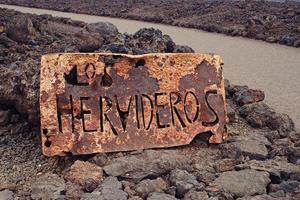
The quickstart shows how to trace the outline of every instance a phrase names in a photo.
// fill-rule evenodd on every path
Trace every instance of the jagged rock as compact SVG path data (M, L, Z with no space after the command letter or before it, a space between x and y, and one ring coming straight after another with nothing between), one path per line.
M273 179L272 182L273 182L276 175L277 173L279 176L276 181L278 183L287 178L288 177L292 177L296 175L296 178L300 173L300 169L297 165L290 163L285 160L273 160L269 159L269 160L262 161L256 160L250 160L244 163L237 166L240 169L251 169L261 171L269 172L270 174L271 179Z
M143 28L136 32L132 37L127 39L127 44L130 46L135 46L137 49L134 51L137 52L139 51L144 53L159 52L173 52L176 45L175 44L171 38L167 35L163 35L161 31L157 29L151 28Z
M244 136L237 136L230 138L230 139L227 144L222 145L225 146L231 146L236 153L240 153L245 156L249 156L251 160L252 159L265 159L268 155L268 151L266 145L269 146L270 142L263 136L262 136L255 134L250 134L252 135ZM229 149L231 148L226 148Z
M37 178L37 179L31 186L31 198L35 200L43 199L44 200L61 200L65 198L64 194L63 196L63 192L65 189L66 185L64 179L59 177L57 174L51 174L47 173Z
M234 93L233 98L236 103L241 106L248 104L249 104L262 101L264 100L265 96L264 92L260 90L246 89L242 89Z
M265 127L267 124L268 119L271 114L276 113L272 110L271 110L269 106L268 106L264 103L255 103L253 104L247 104L239 108L239 114L244 118L245 118L248 123L253 127L258 128Z
M69 171L68 171L64 174L64 178L67 180L82 186L85 190L90 192L97 188L99 184L103 177L103 175L102 168L94 164L87 162L77 160L71 167Z
M3 200L13 200L14 199L13 196L14 193L11 191L7 189L6 190L0 191L0 199Z
M5 47L9 48L14 46L15 44L16 46L16 42L12 40L3 34L1 34L0 37L0 44L1 44Z
M275 113L268 118L267 122L266 122L268 127L273 130L277 130L283 133L289 132L295 129L295 127L294 123L290 117L286 114L283 114Z
M175 168L188 168L190 161L188 155L180 155L177 151L169 150L162 150L158 151L154 150L146 150L142 154L126 156L114 159L110 163L104 167L104 171L111 176L119 176L127 179L131 179L136 182L137 182L144 178L144 177L151 176L155 177L168 172Z
M157 179L150 180L152 179L147 179L143 180L135 186L135 190L140 197L145 198L149 195L148 194L155 192L165 192L163 191L167 189L167 183L161 178L157 178Z
M185 195L183 200L208 200L209 198L206 192L204 191L201 192L192 190L187 193Z
M251 104L248 104L243 106L239 108L239 113L242 117L246 119L249 124L254 127L259 128L267 126L271 129L273 130L277 130L283 133L287 133L293 130L294 130L295 126L294 123L289 116L285 114L280 114L273 111L270 107L263 103L255 103Z
M23 43L27 43L36 36L36 31L34 27L33 26L31 19L22 15L18 15L9 20L9 24L7 26L6 35L7 33L8 37L17 42Z
M170 174L170 183L175 186L176 186L176 193L178 197L183 197L185 194L186 193L193 188L195 188L199 185L200 185L195 176L189 173L185 170L175 169L176 170L172 170Z
M267 185L270 183L269 174L265 172L261 172L249 169L245 169L247 170L235 171L231 171L222 173L211 185L230 193L237 197L249 196L257 194L265 194Z
M176 198L168 194L163 193L159 193L155 192L156 193L151 193L147 199L148 200L176 200Z

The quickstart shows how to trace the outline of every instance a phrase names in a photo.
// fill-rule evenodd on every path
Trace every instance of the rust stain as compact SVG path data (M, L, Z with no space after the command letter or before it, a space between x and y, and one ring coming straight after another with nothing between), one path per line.
M73 53L46 55L42 57L40 93L41 126L43 149L43 153L48 156L63 155L68 152L75 154L87 154L99 152L108 152L177 146L190 143L197 134L210 131L212 135L208 142L213 143L221 143L226 134L226 119L224 83L222 69L222 61L219 56L207 54L158 54L132 55L101 53L87 54Z

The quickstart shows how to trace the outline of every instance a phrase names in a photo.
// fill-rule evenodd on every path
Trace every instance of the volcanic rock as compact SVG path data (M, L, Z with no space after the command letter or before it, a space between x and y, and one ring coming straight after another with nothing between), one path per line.
M170 183L175 186L176 186L176 192L178 197L183 197L185 194L186 193L193 188L197 187L199 184L199 183L194 175L191 174L184 170L176 169L175 169L171 171L170 176Z
M35 200L42 199L49 200L64 199L63 191L64 191L66 186L65 183L64 179L59 177L57 174L51 174L47 173L38 178L31 186L31 198Z
M25 19L21 16L16 16L11 19L10 20L8 25L7 26L6 35L7 33L8 37L17 42L23 43L27 43L36 36L36 31L34 27L30 18L25 18Z
M67 180L80 185L86 190L91 192L92 191L96 188L97 188L101 180L103 175L102 168L94 164L87 162L77 160L71 167L70 170L65 173L64 178Z
M151 193L147 199L148 200L163 200L161 199L166 200L176 200L176 198L168 194L163 193L159 193L155 192L156 193Z
M211 185L230 193L237 197L250 196L256 194L265 194L268 183L270 183L269 174L265 172L261 172L253 170L247 169L246 170L236 171L231 171L222 173L219 178L216 179Z
M140 197L145 198L149 195L148 194L155 192L165 192L163 191L167 189L167 183L161 178L157 178L157 179L150 180L152 179L147 179L143 180L135 186L135 190Z
M10 110L0 110L0 126L6 125L10 120L11 113Z
M187 193L185 195L183 200L207 200L209 199L208 194L204 191L200 192L192 190Z
M233 98L236 102L238 105L242 106L246 104L249 104L257 102L263 101L265 97L264 92L260 90L247 89L243 89L239 91L234 93Z
M142 153L143 154L126 156L114 159L107 165L104 168L105 173L111 176L116 176L128 179L132 179L133 181L137 182L145 177L149 176L156 177L160 175L168 172L175 168L183 169L188 168L190 161L188 156L179 154L175 151L171 150L162 150L158 151L154 150L147 150Z

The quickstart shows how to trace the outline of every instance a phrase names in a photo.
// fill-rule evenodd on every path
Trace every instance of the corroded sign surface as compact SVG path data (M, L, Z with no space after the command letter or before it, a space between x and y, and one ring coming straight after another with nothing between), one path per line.
M221 143L225 132L225 99L224 84L222 72L222 62L219 56L202 54L150 54L134 56L130 55L96 53L98 54L55 54L42 56L40 92L41 128L44 154L48 156L63 155L68 152L75 154L86 154L98 152L109 152L174 146L188 144L197 134L207 132L213 133L208 142L215 143Z

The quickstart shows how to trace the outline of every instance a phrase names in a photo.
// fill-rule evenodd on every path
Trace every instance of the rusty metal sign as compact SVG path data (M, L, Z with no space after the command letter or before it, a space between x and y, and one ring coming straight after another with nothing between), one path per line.
M225 99L224 84L222 72L222 62L219 56L204 54L159 54L133 55L99 53L91 54L67 54L46 55L42 57L40 88L40 104L43 153L48 156L61 155L70 152L74 154L86 154L100 152L110 152L176 146L190 143L197 134L205 132L212 132L209 143L221 143L225 133Z

